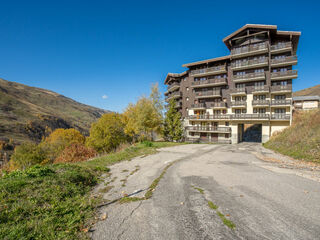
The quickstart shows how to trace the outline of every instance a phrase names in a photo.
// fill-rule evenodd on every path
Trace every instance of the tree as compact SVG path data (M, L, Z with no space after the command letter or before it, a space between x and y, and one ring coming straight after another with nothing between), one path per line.
M41 146L34 143L23 143L15 148L15 150L12 156L11 157L9 164L9 169L12 170L19 169L23 170L33 165L42 163L46 162L47 156L45 150L41 148Z
M48 155L52 162L55 158L59 156L64 149L74 143L85 144L85 137L77 130L72 128L70 129L65 129L59 128L54 131L40 143L41 147L46 150Z
M168 110L166 113L164 123L164 136L166 140L173 141L181 141L183 136L183 128L181 120L181 116L180 112L177 111L175 107L176 103L175 100L171 99L169 103Z
M94 148L98 152L109 152L116 149L120 144L127 141L127 137L124 132L124 128L125 126L122 119L121 115L117 113L108 113L103 115L97 122L92 124L90 131L90 135L87 139L87 146Z
M124 115L123 119L125 124L125 133L129 135L133 140L133 141L137 140L152 139L152 132L160 132L162 121L162 117L154 105L153 100L145 97L141 97L136 104L129 104L123 115Z

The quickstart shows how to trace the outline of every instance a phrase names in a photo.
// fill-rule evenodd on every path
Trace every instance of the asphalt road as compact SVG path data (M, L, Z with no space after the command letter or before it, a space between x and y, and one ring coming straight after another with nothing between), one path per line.
M159 176L165 167L173 161L178 160L166 172L156 188L151 199L121 204L115 203L100 208L101 219L91 230L93 239L213 239L320 239L320 170L315 167L296 165L289 160L265 149L260 144L218 145L193 144L161 149L159 153L149 156L136 158L131 161L123 162L112 166L111 175L96 189L97 193L107 185L114 187L104 194L104 198L111 201L120 197L125 193L129 194L137 190L144 190L134 196L143 196L147 188L155 178ZM218 214L218 211L236 226L232 229L227 226ZM208 200L218 206L216 210L209 207ZM258 156L264 156L274 161L262 161ZM202 194L196 187L203 190Z

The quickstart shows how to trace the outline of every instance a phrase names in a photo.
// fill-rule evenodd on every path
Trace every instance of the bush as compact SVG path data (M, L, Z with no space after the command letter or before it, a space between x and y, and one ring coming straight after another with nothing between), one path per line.
M53 162L64 150L67 147L73 144L84 144L85 142L85 138L78 130L74 129L63 129L59 128L61 129L57 129L48 136L45 140L40 143L41 147L46 150L47 153L49 158L48 162Z
M124 132L124 127L125 127L120 114L114 113L109 113L103 115L97 122L92 124L90 131L90 135L87 139L87 146L94 148L98 152L109 152L117 149L120 144L127 141L127 137Z
M149 141L145 141L141 142L145 147L153 147L153 143Z
M95 157L97 153L94 149L90 148L87 147L82 144L76 143L74 143L69 146L66 147L62 152L57 159L55 159L54 163L73 162L79 162L87 160L90 158Z
M21 169L25 169L32 166L36 164L40 164L46 161L47 157L47 155L44 149L40 146L33 143L24 143L21 145L16 147L14 152L12 156L11 157L9 165L9 170Z

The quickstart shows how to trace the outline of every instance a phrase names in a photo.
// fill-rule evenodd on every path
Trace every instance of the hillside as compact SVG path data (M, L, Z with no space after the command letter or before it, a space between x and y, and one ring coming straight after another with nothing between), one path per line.
M84 134L87 135L92 122L96 121L102 114L107 112L107 111L79 103L71 99L54 92L47 90L28 86L21 84L0 79L0 140L5 140L12 139L16 143L20 143L29 140L39 142L44 135L47 128L53 129L60 128L76 128Z
M293 122L291 126L287 128L283 131L271 137L271 139L263 145L268 148L292 157L298 159L320 163L320 110L315 110L311 111L300 111L295 113L293 118Z
M299 96L312 96L316 95L320 96L320 84L309 88L307 88L293 93L293 95L294 97Z

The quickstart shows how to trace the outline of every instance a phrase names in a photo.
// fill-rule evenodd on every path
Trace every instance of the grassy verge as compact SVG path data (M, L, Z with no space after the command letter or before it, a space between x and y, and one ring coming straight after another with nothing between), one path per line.
M175 143L168 143L163 142L159 143L139 144L127 148L121 151L88 161L74 164L57 164L45 166L35 166L23 171L15 171L0 178L0 239L87 239L86 232L91 219L93 218L99 199L94 199L90 197L90 192L99 180L100 175L109 171L108 166L121 161L128 160L137 156L146 155L155 153L157 148L178 145Z
M281 132L272 136L268 142L264 144L265 147L276 151L294 158L313 162L320 163L320 110L314 110L310 111L298 112L294 114L292 126L285 129Z

